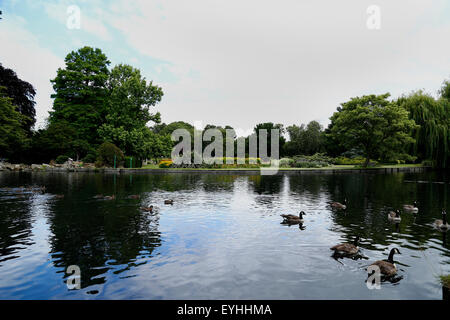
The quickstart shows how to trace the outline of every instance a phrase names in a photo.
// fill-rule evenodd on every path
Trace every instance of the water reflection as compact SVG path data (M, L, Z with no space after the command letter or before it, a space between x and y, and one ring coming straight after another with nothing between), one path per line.
M97 284L103 284L106 280L106 274L110 269L115 274L119 274L134 267L144 264L151 258L155 248L161 246L161 238L158 230L159 222L159 215L142 211L137 205L137 201L117 197L114 201L91 200L93 196L86 194L85 201L80 201L78 196L74 198L68 196L66 200L54 203L48 218L52 235L49 240L51 247L51 256L55 267L66 267L70 265L79 265L82 275L82 288Z
M19 251L25 247L34 244L30 238L32 231L32 226L33 220L31 208L33 194L30 192L25 193L16 188L2 188L0 191L0 206L1 210L0 237L0 268L3 262L20 257Z
M434 228L433 221L439 217L441 208L449 209L448 196L449 175L440 171L423 174L310 174L286 176L254 176L182 174L127 175L37 173L0 173L0 272L28 280L15 284L4 277L0 278L0 298L24 297L41 299L82 297L117 298L146 298L303 299L343 298L344 288L348 298L416 298L441 298L440 286L436 279L436 273L449 273L450 253L446 233ZM369 262L386 258L386 248L402 247L400 274L385 285L393 285L383 295L370 291L362 284L367 275L364 271ZM361 237L361 252L355 256L330 255L330 248L334 243L352 242L356 235ZM81 270L82 290L78 293L68 291L65 282L68 275L64 272L69 265L78 265ZM387 212L417 199L420 210L418 214L402 212L402 221L393 223L387 219ZM302 210L306 211L305 222L280 224L280 214L297 214ZM342 201L348 198L347 210L331 210L329 202ZM96 199L98 194L116 196L112 200ZM31 186L46 186L44 192L24 188ZM37 263L39 271L24 271ZM174 199L173 205L164 204L165 199ZM147 210L152 204L155 210ZM25 267L17 269L19 263Z

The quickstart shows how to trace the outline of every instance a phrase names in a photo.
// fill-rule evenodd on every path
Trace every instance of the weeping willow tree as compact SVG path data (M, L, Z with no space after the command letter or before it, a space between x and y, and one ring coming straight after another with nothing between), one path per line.
M404 96L398 99L398 104L404 107L409 112L409 116L414 122L420 126L412 130L412 136L416 141L409 153L416 156L421 160L431 160L434 166L444 168L450 167L450 136L449 132L450 118L450 100L444 95L450 91L450 83L446 82L441 90L441 97L437 100L427 94L421 91L414 92L408 96Z

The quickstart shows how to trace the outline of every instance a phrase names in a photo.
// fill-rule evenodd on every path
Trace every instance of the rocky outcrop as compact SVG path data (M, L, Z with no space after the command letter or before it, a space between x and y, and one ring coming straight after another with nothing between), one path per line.
M83 164L82 162L72 161L68 161L63 164L57 164L53 162L49 164L44 163L42 164L33 164L29 165L23 164L13 164L6 162L0 162L0 171L83 171L95 169L94 164L87 164L89 163Z
M13 171L22 171L31 169L32 168L28 165L22 164L13 164L5 162L1 162L3 163L0 163L0 170L6 171L4 170Z

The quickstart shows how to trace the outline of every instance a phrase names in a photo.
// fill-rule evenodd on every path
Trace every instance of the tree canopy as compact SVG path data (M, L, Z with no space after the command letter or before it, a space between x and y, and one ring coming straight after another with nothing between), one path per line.
M409 112L410 119L414 120L419 126L412 131L412 135L416 141L409 152L417 157L421 160L434 160L436 166L443 167L448 167L450 164L450 134L449 130L450 124L450 102L447 97L450 97L450 83L447 81L441 90L441 95L440 99L436 100L431 96L420 91L414 92L407 96L400 97L397 103Z
M13 99L6 96L4 87L0 87L0 158L6 157L8 159L16 157L27 142L28 142L25 130L23 128L23 122L27 119L19 112L18 112L12 102Z
M160 113L152 110L162 99L164 90L143 77L140 70L126 64L120 64L109 69L110 61L100 49L86 46L68 54L65 59L65 68L58 68L56 77L50 80L55 92L52 96L54 103L45 128L34 131L35 115L35 90L31 84L18 78L14 71L0 65L0 130L0 156L22 161L47 161L57 158L64 159L68 156L93 163L99 156L99 146L105 142L113 144L126 155L141 158L154 158L169 157L174 143L171 139L171 133L177 129L185 129L191 134L191 151L195 145L194 134L200 133L203 139L200 145L204 151L213 142L203 138L207 129L218 129L222 134L224 148L232 141L236 157L239 143L235 134L226 141L226 129L233 129L230 125L225 127L209 124L202 130L196 130L193 125L183 121L161 123ZM450 167L450 80L443 82L437 98L419 91L401 97L391 102L388 94L357 97L341 104L330 118L331 122L324 131L318 121L286 127L270 122L256 124L254 133L267 129L268 156L271 157L271 129L278 129L280 133L279 142L280 156L313 156L318 153L326 152L327 156L338 157L365 156L365 166L371 159L383 162L391 162L401 160L412 161L430 161L438 167ZM250 153L249 143L252 136L245 137L245 156ZM259 157L266 156L261 154L257 135L257 152ZM283 135L286 131L289 136L288 142Z
M408 118L408 111L393 102L386 100L391 95L387 93L382 95L371 95L353 98L349 101L341 104L343 106L330 118L332 126L328 136L348 150L354 148L360 149L366 160L364 165L367 166L370 159L379 159L388 160L400 156L406 156L405 150L405 145L412 144L415 140L410 136L410 132L417 127L414 121Z
M28 136L31 136L32 129L36 121L35 117L36 115L34 99L36 92L33 86L29 83L20 79L13 70L3 67L0 62L0 86L4 87L4 94L12 99L11 103L16 107L17 111L26 117L22 124L23 129L25 130Z
M284 149L284 154L289 156L298 155L312 155L321 152L323 148L323 128L319 122L315 121L310 121L307 125L301 124L300 126L294 125L286 127L286 131L288 132L290 141L286 142Z
M139 70L127 65L120 64L112 69L107 83L106 118L104 122L100 127L98 131L101 138L105 141L111 141L127 154L132 155L136 155L142 158L148 157L148 149L143 147L145 140L149 135L149 129L145 126L149 121L160 122L160 113L151 114L149 108L161 100L163 93L161 88L152 84L152 82L147 83L145 79L141 75Z
M106 85L109 75L108 66L110 62L101 50L88 47L84 47L78 50L70 52L65 58L66 68L64 69L59 68L55 79L51 80L55 94L51 95L54 99L53 110L50 112L49 123L53 124L60 121L64 121L69 124L75 130L76 138L80 140L85 140L89 145L96 144L101 142L97 129L102 125L107 114L106 107L107 92Z

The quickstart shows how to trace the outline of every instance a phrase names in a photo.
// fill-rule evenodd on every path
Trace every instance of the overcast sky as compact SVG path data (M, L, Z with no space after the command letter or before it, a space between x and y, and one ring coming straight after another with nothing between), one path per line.
M450 0L379 0L305 1L221 0L107 1L93 0L49 1L27 0L0 0L0 9L3 13L0 23L0 62L6 67L14 69L21 78L31 83L37 90L37 115L38 127L42 125L52 105L50 79L55 77L57 68L63 67L66 54L85 45L101 48L111 61L111 66L121 63L130 64L140 69L145 77L163 88L164 97L154 110L161 111L163 123L181 120L192 123L203 124L231 125L243 134L257 123L269 121L286 125L305 123L316 119L325 126L338 105L352 97L366 94L391 92L393 98L421 88L435 96L444 79L450 79ZM77 5L81 14L80 29L69 29L67 7ZM372 5L377 5L380 10L380 29L368 29L367 20L374 16L366 10Z

